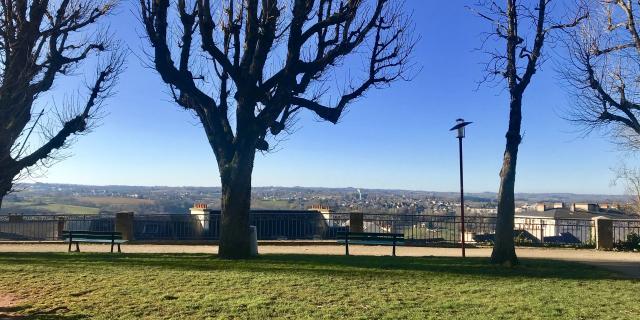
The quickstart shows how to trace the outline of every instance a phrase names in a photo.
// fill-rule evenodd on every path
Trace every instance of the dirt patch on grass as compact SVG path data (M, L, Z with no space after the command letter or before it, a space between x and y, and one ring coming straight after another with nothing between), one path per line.
M22 302L22 299L18 298L16 295L5 293L0 293L0 312L2 312L4 308L9 308L14 307Z
M24 301L14 294L2 293L0 291L0 319L20 319L23 317L19 315L18 316L18 312L24 308L19 305Z

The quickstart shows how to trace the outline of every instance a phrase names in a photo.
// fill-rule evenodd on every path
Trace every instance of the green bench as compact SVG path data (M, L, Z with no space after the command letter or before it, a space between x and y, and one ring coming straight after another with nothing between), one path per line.
M392 246L392 255L396 257L396 245L404 245L404 234L392 233L371 233L343 231L337 233L338 243L345 244L345 255L349 255L349 244L372 245L385 245Z
M72 244L75 244L76 252L80 252L79 243L104 243L111 244L111 252L114 253L114 246L118 245L117 246L119 254L121 251L120 245L128 240L124 240L121 232L101 231L73 230L65 230L63 233L63 241L69 243L68 252L72 252L71 251Z

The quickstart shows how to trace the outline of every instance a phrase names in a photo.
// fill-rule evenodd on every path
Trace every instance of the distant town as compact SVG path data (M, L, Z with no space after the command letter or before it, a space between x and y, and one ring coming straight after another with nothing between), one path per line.
M220 208L220 187L102 186L34 183L18 185L18 191L7 196L1 213L42 214L88 214L111 213L121 211L132 211L138 214L175 214L188 213L195 203L205 203L210 208ZM459 194L454 192L441 192L348 188L278 187L253 187L252 192L252 209L273 210L305 210L315 207L325 208L334 212L352 212L429 215L454 215L460 210ZM622 195L587 195L564 193L516 193L516 213L545 211L562 208L572 211L617 212L623 215L634 215L634 211L629 203L630 197ZM496 193L466 193L465 212L471 215L495 215L497 210Z

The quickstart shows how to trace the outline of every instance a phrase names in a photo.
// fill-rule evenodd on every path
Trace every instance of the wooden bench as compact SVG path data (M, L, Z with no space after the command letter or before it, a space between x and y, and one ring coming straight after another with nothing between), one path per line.
M106 243L111 244L111 252L114 253L114 246L118 245L117 246L118 252L121 252L120 244L127 242L127 240L124 240L121 232L101 231L73 230L64 230L63 233L63 241L69 243L68 252L71 252L71 246L75 243L76 248L75 252L80 252L79 245L80 242L85 243Z
M396 233L367 233L357 232L344 231L336 233L339 239L338 243L345 243L345 254L349 256L349 244L374 245L385 245L392 246L392 256L396 256L396 245L404 245L404 235Z

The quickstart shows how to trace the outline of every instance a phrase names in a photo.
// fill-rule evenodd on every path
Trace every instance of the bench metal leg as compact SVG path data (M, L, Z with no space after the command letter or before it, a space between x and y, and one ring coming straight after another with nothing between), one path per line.
M114 251L114 244L112 243L110 248L110 252L113 253Z
M347 232L345 234L345 255L348 256L349 256L349 230L347 230Z
M120 244L117 244L118 249L118 253L122 253L121 252Z
M394 256L395 258L396 254L396 246L394 242L392 252L392 256Z
M69 241L68 252L71 252L72 242L73 241Z
M77 242L75 242L76 247L76 251L74 252L80 252L79 245L79 243Z

